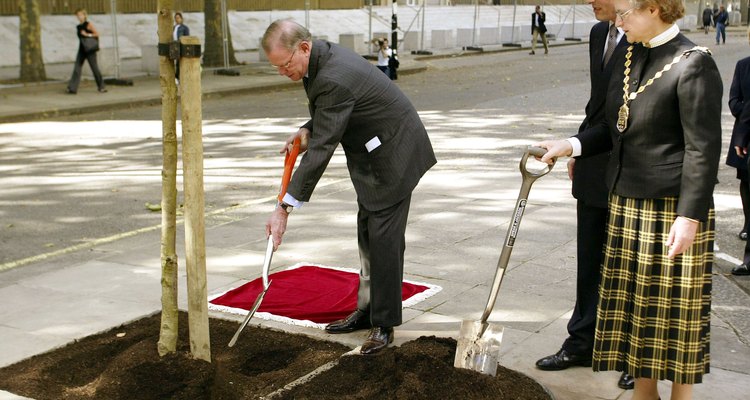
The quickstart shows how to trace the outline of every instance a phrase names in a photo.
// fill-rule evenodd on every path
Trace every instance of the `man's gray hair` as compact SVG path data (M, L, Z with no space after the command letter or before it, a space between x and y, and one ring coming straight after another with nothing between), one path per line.
M291 50L302 41L312 41L312 36L308 30L303 26L289 19L279 19L270 24L265 32L261 41L262 48L268 53L274 47L279 46Z

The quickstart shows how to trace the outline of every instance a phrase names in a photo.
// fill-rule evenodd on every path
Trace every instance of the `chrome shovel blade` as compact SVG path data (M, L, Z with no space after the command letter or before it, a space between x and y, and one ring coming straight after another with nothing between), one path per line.
M272 281L269 281L268 284L264 289L258 296L255 301L251 309L229 343L227 347L233 347L236 343L241 333L248 324L251 319L255 313L259 308L262 302L265 295L270 287Z
M484 324L480 321L464 320L461 325L460 334L457 345L456 355L454 361L454 367L468 369L492 376L496 375L500 352L500 346L503 334L503 327L499 325L489 324Z

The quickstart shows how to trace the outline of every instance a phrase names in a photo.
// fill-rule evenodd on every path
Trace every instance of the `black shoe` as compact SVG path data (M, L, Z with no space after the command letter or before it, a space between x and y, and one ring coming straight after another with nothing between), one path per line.
M368 337L361 347L360 353L364 355L372 355L376 354L387 347L391 343L393 342L394 336L394 331L392 327L373 327L370 331Z
M743 276L750 275L750 267L746 264L742 264L735 267L731 270L732 275L741 276Z
M748 233L745 231L743 231L738 234L739 239L743 241L747 241L748 237Z
M107 89L105 88L99 88L98 91L100 93L106 93L107 91Z
M529 54L531 55L535 55L535 51L532 50Z
M623 372L619 380L618 381L618 387L625 390L630 390L634 389L634 385L635 379L631 374L630 376L627 372Z
M548 356L538 360L536 363L537 368L547 371L554 371L563 370L573 366L579 366L590 367L592 364L592 360L590 355L578 355L572 354L563 349L562 349L555 354Z
M67 95L68 94L73 94L73 95L77 94L77 92L72 90L68 88L66 90Z
M356 310L346 318L332 322L325 327L325 332L332 334L350 333L359 330L368 329L372 327L369 318L369 313L360 310Z

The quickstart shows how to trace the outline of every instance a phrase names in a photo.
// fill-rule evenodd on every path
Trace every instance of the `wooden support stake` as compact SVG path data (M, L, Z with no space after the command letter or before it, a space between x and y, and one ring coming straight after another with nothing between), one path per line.
M162 95L162 124L163 146L162 193L161 205L162 209L161 238L162 298L161 296L162 309L159 341L157 347L160 357L176 351L178 336L178 310L177 257L175 248L176 226L176 211L177 195L176 180L178 148L176 132L177 99L177 89L175 83L175 63L166 56L160 56L160 83ZM174 0L158 0L158 35L160 43L169 43L172 39L172 10L174 6Z
M181 107L182 111L182 140L184 188L186 253L189 332L191 351L195 358L207 361L211 360L208 314L205 249L203 166L202 125L202 111L200 61L200 57L185 57L183 53L180 63ZM200 45L199 37L192 36L184 36L180 38L181 45Z

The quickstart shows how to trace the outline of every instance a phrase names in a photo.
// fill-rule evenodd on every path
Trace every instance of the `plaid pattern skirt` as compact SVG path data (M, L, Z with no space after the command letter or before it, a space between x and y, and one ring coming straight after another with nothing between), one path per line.
M701 383L703 374L709 373L709 361L711 278L715 230L714 211L711 210L708 221L700 223L694 244L686 252L672 260L667 257L668 248L665 244L672 224L676 217L677 198L651 199L627 198L612 194L610 201L610 211L602 273L593 358L594 371L622 370L637 378L666 379L677 383L688 384Z

